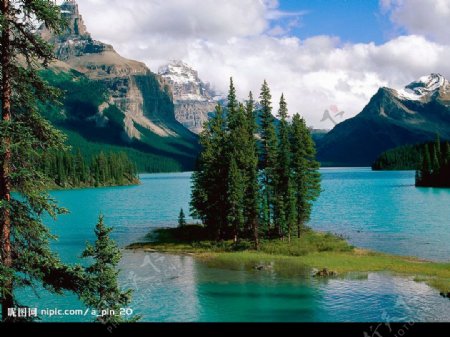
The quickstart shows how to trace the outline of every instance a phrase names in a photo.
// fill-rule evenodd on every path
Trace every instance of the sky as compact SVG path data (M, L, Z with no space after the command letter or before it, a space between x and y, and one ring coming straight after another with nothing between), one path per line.
M230 77L233 77L240 98L245 100L250 90L258 97L262 82L266 79L271 89L276 113L279 98L284 92L290 114L300 113L311 127L328 130L334 126L330 120L322 121L325 109L333 114L344 112L333 119L338 123L359 113L381 86L399 89L424 75L437 72L450 79L450 0L154 0L78 0L80 11L93 38L111 44L123 56L145 62L154 73L162 65L173 59L183 60L197 70L201 79L212 84L219 92L226 93Z

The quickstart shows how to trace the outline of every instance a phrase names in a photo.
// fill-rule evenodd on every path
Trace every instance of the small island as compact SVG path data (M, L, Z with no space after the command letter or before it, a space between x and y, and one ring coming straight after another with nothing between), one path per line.
M231 240L218 242L209 239L207 230L202 225L187 225L182 227L157 229L149 233L147 237L149 242L136 243L129 245L126 249L173 254L189 254L202 261L212 268L239 269L274 272L281 276L290 277L297 277L304 274L305 270L309 270L312 277L345 277L353 274L366 275L370 272L388 272L399 276L411 277L418 282L424 282L439 291L442 296L450 298L450 263L444 263L432 262L417 258L392 255L359 248L352 246L343 238L335 234L318 232L308 228L304 228L303 235L299 238L292 238L291 242L279 240L261 240L258 251L254 249L251 241L242 241L236 244Z
M245 106L237 102L234 85L231 79L226 114L218 105L214 117L207 122L200 138L203 149L199 157L197 168L192 177L191 214L194 219L200 220L200 224L187 225L183 208L179 214L178 227L157 229L148 234L148 242L132 244L126 248L162 253L191 254L212 267L274 272L279 275L297 277L308 272L314 277L340 277L353 273L388 272L413 278L439 290L442 296L450 297L450 263L429 262L418 258L397 256L354 247L339 235L314 231L306 225L310 220L313 203L321 192L321 176L318 171L319 165L315 159L316 150L305 121L298 115L294 115L292 122L287 122L287 106L283 95L280 100L279 123L275 125L272 113L270 89L265 81L262 87L260 97L261 120L258 128L252 93ZM254 135L258 130L260 135L258 140Z

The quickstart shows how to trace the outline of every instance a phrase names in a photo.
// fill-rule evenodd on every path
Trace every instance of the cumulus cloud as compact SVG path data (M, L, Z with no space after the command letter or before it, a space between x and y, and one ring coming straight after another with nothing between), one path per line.
M450 46L432 40L420 34L398 37L378 46L374 43L358 44L344 44L335 36L316 36L303 40L289 34L290 28L301 23L301 19L305 12L288 13L280 11L277 0L228 0L219 6L216 0L151 0L147 1L135 0L78 0L85 21L94 38L113 44L117 51L127 57L146 62L152 70L171 59L182 59L198 70L201 78L212 83L219 91L226 92L229 77L233 76L241 98L245 98L251 89L257 97L264 78L268 81L273 93L275 105L282 92L285 93L291 113L298 112L305 116L309 124L317 128L331 128L333 124L321 122L323 111L333 105L346 112L344 119L358 114L380 86L401 87L426 73L439 72L450 78ZM394 15L396 0L382 0L383 9Z
M450 1L446 0L381 0L382 9L389 14L392 21L397 27L402 28L408 33L422 35L441 43L450 44L449 24L450 20Z

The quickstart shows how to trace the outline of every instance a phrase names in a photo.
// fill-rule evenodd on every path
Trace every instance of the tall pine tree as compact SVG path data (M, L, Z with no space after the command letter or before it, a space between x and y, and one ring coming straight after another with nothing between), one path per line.
M53 58L53 47L35 34L37 24L42 23L55 32L61 31L62 23L59 9L52 0L33 1L27 0L1 0L0 28L1 32L0 60L1 64L1 87L0 166L0 300L2 308L2 319L6 321L15 319L8 316L8 308L20 306L14 295L14 290L22 286L33 286L39 283L54 293L62 293L64 289L79 292L84 283L81 268L64 265L50 249L49 241L54 238L40 219L45 213L53 218L66 211L57 206L56 202L45 192L46 178L38 164L43 152L63 149L64 137L39 115L37 108L38 102L48 102L56 97L57 92L40 79L37 69L47 66ZM18 193L12 194L13 190Z
M277 143L277 137L274 124L274 118L272 114L272 106L270 88L265 80L262 86L260 95L261 115L261 124L260 128L261 144L261 162L260 166L261 170L263 185L262 183L263 205L264 205L262 219L264 222L264 230L270 233L273 214L273 197L274 185L276 177Z
M291 156L289 136L289 125L287 120L288 114L287 104L283 94L280 100L278 116L280 120L278 128L278 143L276 167L275 192L274 199L274 220L278 236L283 237L287 234L290 239L293 208L292 188L290 176L291 160Z
M121 258L121 254L120 250L110 236L112 229L104 224L104 218L101 214L95 229L96 239L94 245L88 244L82 255L83 258L89 258L93 260L92 264L86 268L88 279L88 284L81 296L82 301L90 308L95 309L98 313L98 321L105 323L120 323L128 320L121 315L121 309L127 308L131 301L131 290L122 291L119 287L118 280L119 271L117 266Z
M245 153L246 148L245 121L245 115L242 107L239 103L236 96L236 90L234 86L233 80L231 77L229 89L227 108L227 127L226 150L222 159L223 164L228 166L228 178L227 199L229 208L227 211L227 223L231 230L232 236L236 243L244 228L243 193L245 189L245 173L244 171L246 162Z
M245 133L249 143L246 146L246 157L247 161L246 172L246 184L244 196L244 212L245 222L251 230L255 249L259 250L259 213L260 209L259 200L258 162L258 146L256 137L257 127L255 109L255 105L252 93L250 91L245 111L246 131Z
M231 158L230 165L228 171L228 175L227 180L228 184L227 195L229 208L227 214L227 225L231 227L234 243L237 243L240 234L243 229L244 222L243 203L244 194L245 186L244 179L242 173L237 164L235 158Z
M195 218L199 218L207 226L209 231L214 239L219 240L225 238L227 226L228 203L227 194L228 186L227 182L228 172L228 165L222 158L226 158L227 144L226 120L221 106L217 105L214 117L205 123L204 129L200 135L200 143L202 147L202 151L198 159L196 169L192 176L191 215Z
M312 202L317 199L321 191L320 182L319 164L315 159L316 152L314 142L311 137L310 132L306 125L305 120L298 114L294 114L291 129L291 156L292 182L293 192L296 210L295 214L297 229L297 235L300 237L302 229L307 221L309 221L312 209Z

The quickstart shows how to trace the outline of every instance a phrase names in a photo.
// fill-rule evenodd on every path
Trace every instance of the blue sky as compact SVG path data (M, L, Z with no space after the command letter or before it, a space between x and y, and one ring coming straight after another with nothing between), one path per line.
M379 1L375 0L336 0L332 1L328 0L281 0L279 4L282 11L291 12L306 12L301 18L297 27L290 32L302 39L318 35L329 35L338 36L343 42L362 43L372 42L379 43L385 42L389 36L389 31L392 26L387 16L381 13L380 8ZM293 18L286 17L282 19L286 23Z

